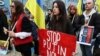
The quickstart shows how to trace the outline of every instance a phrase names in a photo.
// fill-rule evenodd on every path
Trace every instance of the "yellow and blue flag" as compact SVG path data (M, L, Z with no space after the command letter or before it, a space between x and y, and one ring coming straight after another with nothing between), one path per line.
M77 12L80 16L82 13L82 0L78 0L77 8Z
M10 1L10 6L12 2L12 0L8 0Z
M40 29L45 29L45 15L43 11L43 6L42 1L44 0L28 0L26 3L25 7L29 10L34 17L34 20L37 25L39 28Z
M97 11L100 12L100 0L96 0L95 4L96 6Z

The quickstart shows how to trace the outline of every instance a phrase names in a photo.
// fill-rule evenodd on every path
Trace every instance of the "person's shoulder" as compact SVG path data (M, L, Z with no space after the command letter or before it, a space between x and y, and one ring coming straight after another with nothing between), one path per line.
M77 15L80 17L84 17L84 15L82 13L81 15Z
M96 12L94 13L92 14L97 16L98 15L100 15L98 12Z
M84 19L85 16L82 14L83 15L78 15L79 20L80 19Z
M92 16L96 18L100 18L100 14L97 12L95 12Z
M30 21L28 17L27 16L23 16L23 17L22 21L25 22L26 22Z
M71 22L72 21L68 18L65 18L63 21L64 24L70 24Z
M26 16L23 16L23 20L28 20L30 19Z

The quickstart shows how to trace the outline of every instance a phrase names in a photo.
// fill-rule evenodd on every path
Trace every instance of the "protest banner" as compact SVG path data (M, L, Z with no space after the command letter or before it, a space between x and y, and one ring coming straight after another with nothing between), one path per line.
M42 29L41 30L40 29L38 33L39 35L39 52L40 56L72 56L72 53L75 52L76 44L76 37L72 35L67 34L59 32L53 31Z

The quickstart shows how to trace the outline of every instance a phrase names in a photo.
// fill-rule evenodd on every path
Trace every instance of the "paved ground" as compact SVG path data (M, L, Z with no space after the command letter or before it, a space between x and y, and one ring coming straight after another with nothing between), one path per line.
M6 55L0 55L1 56L21 56L21 54L20 53L11 51L12 52L10 52Z
M20 56L22 55L18 52L14 52L12 51L10 52L6 55L0 55L1 56ZM77 46L76 49L76 54L73 56L82 56L82 55L79 44L75 45ZM33 54L33 56L34 56L34 55Z
M76 55L74 56L82 56L82 53L80 49L80 45L78 44L76 44Z

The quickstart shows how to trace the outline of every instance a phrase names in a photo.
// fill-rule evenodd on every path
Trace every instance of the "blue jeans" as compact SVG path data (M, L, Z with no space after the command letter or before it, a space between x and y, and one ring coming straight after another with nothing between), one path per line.
M80 47L82 52L82 56L93 56L92 51L91 51L94 44L94 40L95 41L94 39L91 44L91 46L84 45L80 44Z
M82 52L82 56L93 56L91 51L92 47L93 46L89 46L83 45L81 43L80 47Z

